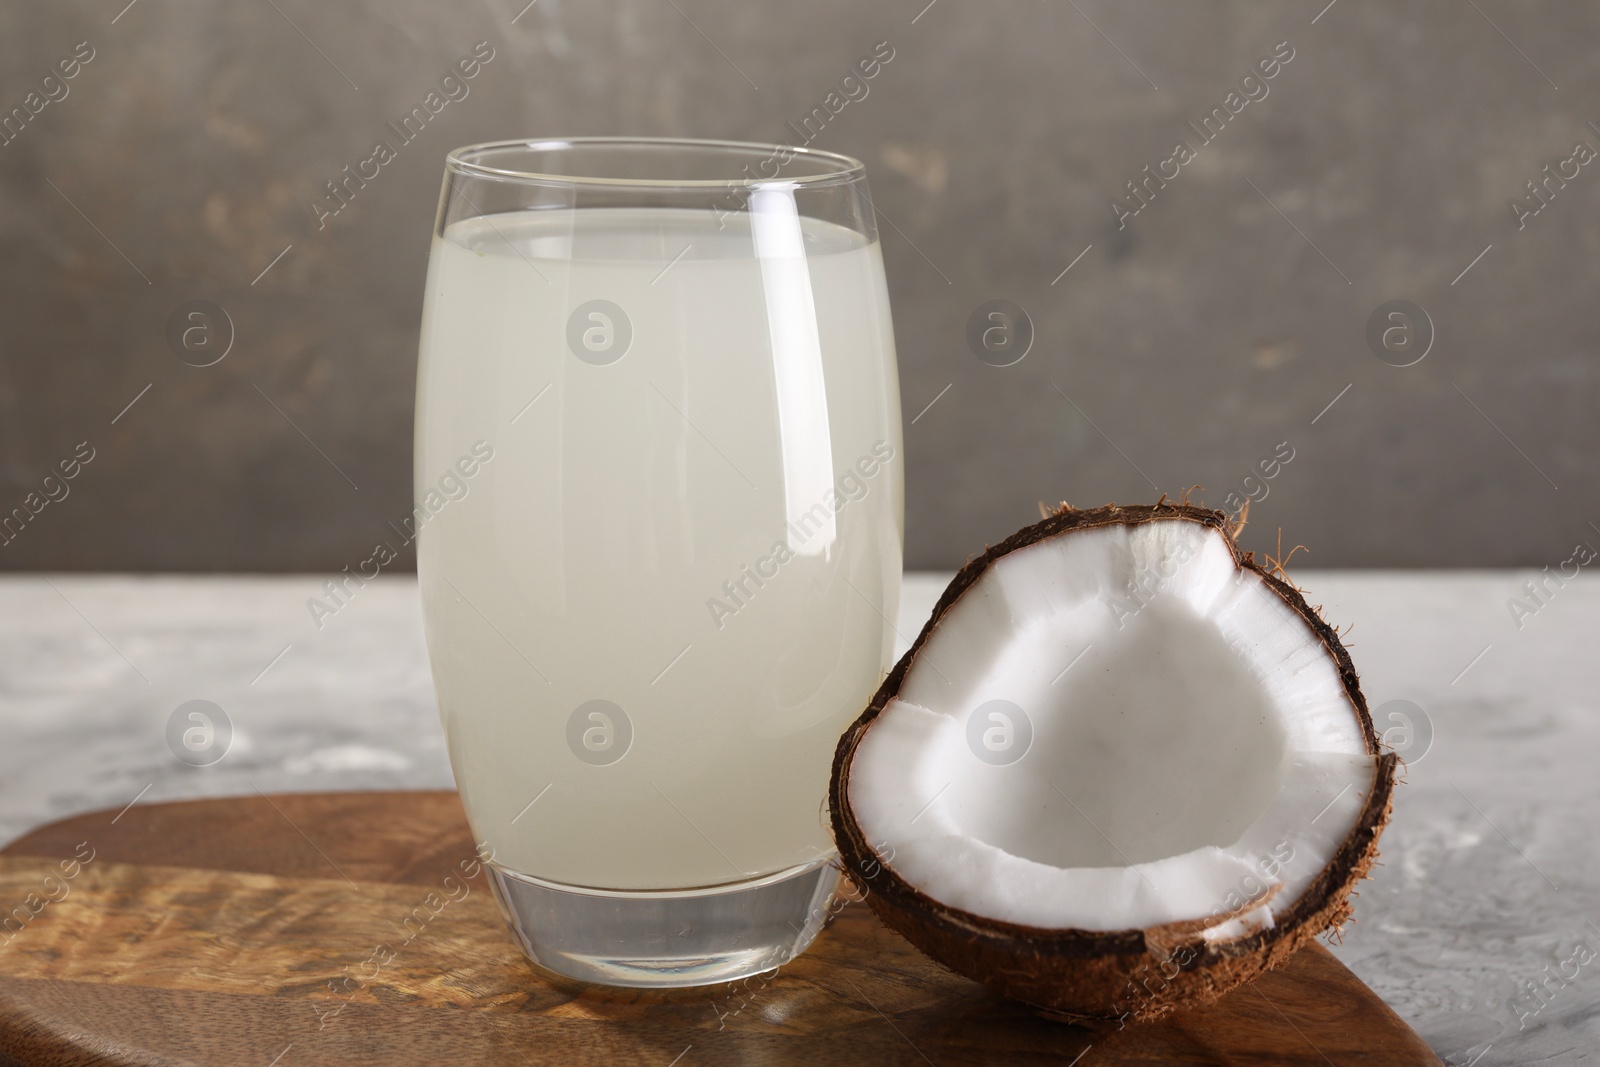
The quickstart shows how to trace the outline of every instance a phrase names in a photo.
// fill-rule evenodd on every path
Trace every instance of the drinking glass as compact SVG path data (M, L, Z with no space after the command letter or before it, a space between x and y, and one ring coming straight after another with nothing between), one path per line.
M862 164L842 155L778 145L616 138L492 142L449 153L427 276L418 372L415 468L418 568L431 664L455 778L498 901L525 954L540 967L575 980L622 986L710 985L771 969L803 950L823 924L837 877L824 806L835 741L881 681L892 654L903 540L902 442L894 344L880 251Z

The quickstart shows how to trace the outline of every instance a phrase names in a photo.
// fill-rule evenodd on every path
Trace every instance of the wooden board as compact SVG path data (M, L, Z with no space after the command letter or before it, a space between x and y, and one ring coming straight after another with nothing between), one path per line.
M248 797L147 805L81 816L41 828L0 851L0 904L13 918L0 932L0 1065L239 1065L636 1064L687 1067L715 1064L1135 1064L1439 1064L1438 1060L1406 1025L1319 944L1304 949L1286 967L1204 1009L1142 1027L1088 1029L1043 1020L928 961L859 906L845 908L809 951L768 981L672 993L612 992L561 986L539 977L517 953L482 877L447 881L474 852L459 802L454 793L348 793Z

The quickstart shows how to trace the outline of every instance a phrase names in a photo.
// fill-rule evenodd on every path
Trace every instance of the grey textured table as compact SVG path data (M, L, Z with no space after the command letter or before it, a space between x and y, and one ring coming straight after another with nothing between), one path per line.
M1548 593L1535 613L1515 619L1507 601L1525 597L1525 573L1305 572L1295 578L1347 635L1371 705L1408 699L1424 712L1408 743L1411 765L1374 881L1366 883L1339 955L1453 1065L1592 1062L1600 1045L1600 872L1593 832L1600 814L1600 646L1600 580L1586 575ZM183 797L272 791L449 787L452 783L431 690L414 579L388 576L366 585L318 629L306 605L325 577L16 576L0 578L0 839L73 812ZM211 767L193 768L176 760L165 741L166 721L178 704L200 697L225 708L236 730L227 756ZM910 575L898 625L904 639L914 635L943 585L943 576Z

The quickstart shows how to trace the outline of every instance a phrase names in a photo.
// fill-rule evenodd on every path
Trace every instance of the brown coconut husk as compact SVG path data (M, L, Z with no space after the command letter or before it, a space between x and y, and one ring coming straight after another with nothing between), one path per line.
M946 589L913 645L894 667L863 713L842 736L836 751L829 796L832 825L843 868L862 889L874 914L923 952L953 970L1054 1017L1075 1020L1150 1020L1189 1006L1207 1003L1288 959L1301 945L1351 917L1351 891L1367 874L1377 855L1377 840L1390 814L1397 756L1383 753L1353 665L1338 635L1287 579L1278 559L1261 565L1234 540L1242 526L1222 512L1164 498L1156 504L1075 509L1066 504L969 560ZM1156 521L1192 521L1220 532L1231 549L1237 569L1253 571L1304 620L1336 664L1341 682L1356 712L1370 754L1378 757L1374 785L1354 828L1299 899L1270 926L1231 940L1207 941L1203 932L1264 902L1261 897L1233 913L1149 928L1112 931L1038 928L997 921L942 904L905 881L865 837L845 799L853 757L863 736L900 687L929 637L952 606L995 561L1016 550L1077 531L1115 524L1136 525Z

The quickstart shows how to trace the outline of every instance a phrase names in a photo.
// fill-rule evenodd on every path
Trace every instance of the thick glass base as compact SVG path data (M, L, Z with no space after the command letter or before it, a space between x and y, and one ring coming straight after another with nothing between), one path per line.
M663 988L711 985L732 981L781 966L805 949L824 925L839 874L830 857L756 880L697 889L665 891L609 891L556 884L487 864L490 885L525 955L539 967L574 980L610 986Z

